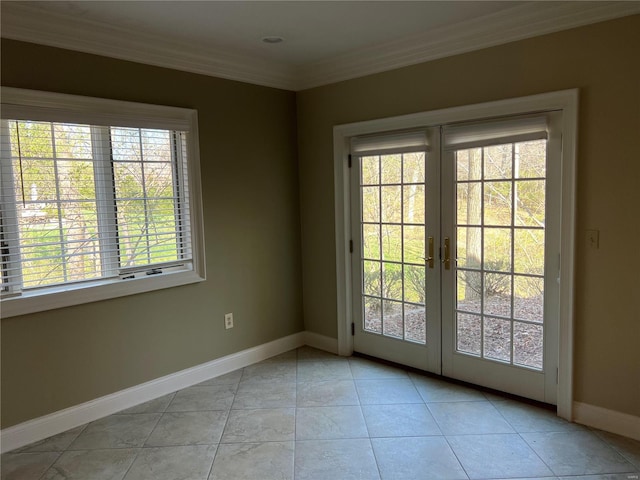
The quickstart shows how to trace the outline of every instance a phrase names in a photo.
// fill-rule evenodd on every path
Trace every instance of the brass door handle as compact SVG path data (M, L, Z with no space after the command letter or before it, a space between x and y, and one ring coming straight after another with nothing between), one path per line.
M450 241L449 237L445 237L444 240L444 257L442 261L446 270L450 270Z
M428 239L428 257L424 259L430 269L434 267L434 240L433 236L429 236Z

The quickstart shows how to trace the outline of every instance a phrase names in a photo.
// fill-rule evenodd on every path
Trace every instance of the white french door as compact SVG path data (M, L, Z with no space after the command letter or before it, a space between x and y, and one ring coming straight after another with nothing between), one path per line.
M549 403L556 403L556 387L560 237L559 233L561 142L556 125L557 114L543 114L443 128L442 226L450 246L451 260L442 271L442 374L448 376Z
M352 138L351 201L354 350L458 379L550 403L556 403L556 387L558 312L558 263L560 248L560 162L561 140L556 128L557 118L551 113L421 129L414 131Z
M432 372L440 373L440 265L436 255L440 226L439 184L439 129L421 129L416 131L354 138L351 143L352 159L351 191L352 195L353 283L354 299L354 350Z

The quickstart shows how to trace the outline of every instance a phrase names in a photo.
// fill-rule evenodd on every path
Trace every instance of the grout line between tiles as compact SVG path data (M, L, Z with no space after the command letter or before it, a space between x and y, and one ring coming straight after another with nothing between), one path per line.
M448 437L444 434L443 436L449 448L453 454L456 459L456 460L464 472L467 477L467 480L471 478L469 473L464 465L453 447L449 441Z
M382 480L382 474L379 461L374 448L373 445L371 437L369 437L369 443L374 459L378 473L378 477Z
M527 446L542 462L554 475L554 476L558 477L560 475L556 473L556 472L554 468L546 462L545 461L523 436L522 436L520 432L517 432L518 435Z
M134 457L131 463L124 474L121 478L121 480L124 480L133 466L137 459L140 453L141 449L137 449L136 455Z
M43 472L38 478L38 480L40 480L44 478L44 477L48 472L57 462L60 458L64 452L54 452L59 454L57 456L53 461ZM0 473L1 475L1 471Z
M211 478L211 477L215 463L215 461L219 455L221 442L229 420L231 409L228 409L226 418L220 434L216 448L216 451L213 458L207 477L207 479ZM235 400L235 393L234 395L234 402ZM243 376L244 374L244 368L243 370ZM233 401L232 404L233 406Z

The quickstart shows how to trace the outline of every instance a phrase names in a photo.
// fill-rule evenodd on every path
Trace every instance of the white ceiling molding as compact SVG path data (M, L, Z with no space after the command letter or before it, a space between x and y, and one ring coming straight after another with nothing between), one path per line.
M172 41L166 38L142 33L112 25L50 12L45 12L29 4L18 2L2 2L2 37L142 63L250 83L289 90L294 90L296 86L294 69L290 66L250 56L220 51L207 51L196 46Z
M616 1L611 2L535 2L520 4L505 10L446 27L431 30L422 34L372 47L356 50L324 61L298 67L257 57L220 49L210 50L162 37L69 15L47 12L27 3L17 2L2 2L2 37L73 50L260 85L296 91L368 75L557 31L624 16L640 13L640 1Z
M297 87L301 90L386 71L485 48L545 34L634 14L640 13L640 2L617 1L604 3L598 2L550 2L525 4L492 14L456 24L455 26L432 30L416 36L385 44L350 52L344 55L303 67L299 72Z

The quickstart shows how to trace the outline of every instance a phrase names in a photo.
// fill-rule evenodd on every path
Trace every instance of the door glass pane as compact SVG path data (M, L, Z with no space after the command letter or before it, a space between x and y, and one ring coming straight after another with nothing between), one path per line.
M379 189L381 190L382 212L382 223L401 223L402 213L402 198L401 194L402 190L400 186L383 186Z
M511 360L511 321L488 317L484 317L484 343L483 348L485 357L508 362Z
M363 261L363 290L364 294L379 297L381 294L381 265L379 262L371 261Z
M379 156L370 156L368 157L363 157L361 160L361 185L374 185L380 183L379 178Z
M457 227L457 236L458 240L456 258L457 256L457 266L460 268L466 268L479 269L481 264L482 229L478 227Z
M383 335L399 338L403 338L403 310L401 302L383 300Z
M517 273L521 273L536 274L540 275L544 274L544 230L540 229L518 229L515 231L514 246L515 264L514 268Z
M402 176L402 155L398 154L394 154L390 155L384 155L380 156L381 162L381 184L400 184Z
M484 179L510 179L512 176L512 144L504 144L485 148L484 161Z
M404 265L404 300L425 305L426 292L425 271L425 266Z
M402 230L400 225L388 225L386 224L381 226L382 236L382 254L383 260L402 262L402 235L401 237Z
M483 274L484 282L484 300L483 311L488 314L507 317L511 317L511 275L491 272L486 272Z
M518 226L523 226L544 227L545 219L545 180L529 180L525 181L521 180L514 183L515 224Z
M414 184L423 185L425 181L425 152L415 152L413 153L409 153L403 154L403 184Z
M514 146L514 160L516 173L515 178L545 178L546 174L546 140L536 140L534 141L516 143Z
M382 333L381 306L381 300L378 298L364 297L364 330L380 334Z
M481 355L481 316L462 313L457 313L457 321L456 325L457 337L457 350L476 355Z
M476 312L481 313L482 309L482 273L477 271L465 270L458 270L457 275L457 309L462 311L471 312Z
M507 272L511 272L511 234L512 230L507 228L486 228L484 231L484 269L494 271Z
M458 183L457 190L457 225L480 225L482 222L482 183L477 182Z
M403 188L403 220L405 224L425 224L425 189L424 185L405 185Z
M361 190L362 206L361 204L362 212L362 221L367 222L380 222L380 206L379 187L362 187Z
M404 262L407 263L419 264L424 265L425 261L424 259L426 255L425 244L425 226L404 226Z
M535 322L542 323L543 319L544 303L544 277L523 276L517 275L514 278L514 318Z
M484 217L484 225L491 225L496 226L507 225L511 225L512 221L511 214L511 192L512 182L501 182L493 181L484 183L484 201L483 205Z
M420 305L405 303L404 306L404 327L405 339L411 341L422 343L425 343L426 339L426 311L424 305Z
M473 148L471 149L460 150L455 153L456 157L456 173L457 181L480 180L482 176L482 148Z
M382 296L387 299L402 300L402 265L397 263L383 263L383 271Z
M514 322L514 363L539 369L543 368L543 329L541 325L537 325L519 322Z
M363 246L363 257L370 259L380 259L380 224L362 224Z

